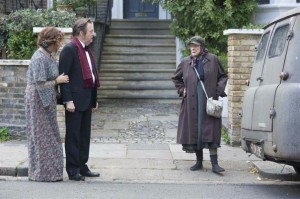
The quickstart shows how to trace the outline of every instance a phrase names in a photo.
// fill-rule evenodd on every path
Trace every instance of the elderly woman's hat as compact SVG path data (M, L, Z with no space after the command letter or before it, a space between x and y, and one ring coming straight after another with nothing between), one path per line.
M194 36L188 41L188 45L192 44L204 46L205 42L205 39L199 36Z

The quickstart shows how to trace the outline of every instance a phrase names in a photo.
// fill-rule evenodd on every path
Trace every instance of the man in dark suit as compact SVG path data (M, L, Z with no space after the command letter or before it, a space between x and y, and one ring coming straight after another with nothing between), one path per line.
M97 177L101 175L99 173L91 172L86 164L89 157L89 153L91 129L91 122L92 110L96 110L98 108L97 95L97 89L100 85L97 71L93 55L89 46L92 42L94 37L94 32L93 23L87 19L80 19L75 22L73 28L72 39L70 43L66 44L60 54L59 63L59 72L69 76L69 83L65 84L60 87L62 99L65 106L65 113L66 133L65 140L66 162L66 169L70 180L83 181L87 177Z

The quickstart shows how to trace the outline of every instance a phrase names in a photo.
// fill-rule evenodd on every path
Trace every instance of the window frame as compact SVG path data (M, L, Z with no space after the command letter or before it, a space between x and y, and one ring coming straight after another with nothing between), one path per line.
M261 39L257 47L257 52L255 60L257 62L262 61L266 53L268 42L270 37L271 31L269 31L263 34ZM262 42L265 42L265 45L263 47L261 46ZM261 53L262 49L263 51L261 55Z
M286 45L288 33L290 29L290 24L288 23L284 24L281 24L283 25L277 27L274 31L274 34L272 35L272 39L271 39L269 48L268 53L268 58L271 58L281 56L282 52L283 53L285 45ZM275 37L276 34L279 29L284 28L282 27L287 27L286 37L284 39L283 47L280 52L281 53L270 55L272 47ZM276 47L278 45L274 46ZM276 40L279 41L281 40ZM275 43L277 44L279 43Z

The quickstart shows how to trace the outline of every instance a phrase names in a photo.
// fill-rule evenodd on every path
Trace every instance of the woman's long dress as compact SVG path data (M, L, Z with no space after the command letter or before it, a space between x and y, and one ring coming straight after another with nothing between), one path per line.
M29 159L28 174L29 180L40 181L59 181L63 179L63 151L57 122L56 103L55 79L58 75L58 67L56 62L50 59L38 49L31 58L27 73L27 85L25 93L25 108L28 143L28 151Z

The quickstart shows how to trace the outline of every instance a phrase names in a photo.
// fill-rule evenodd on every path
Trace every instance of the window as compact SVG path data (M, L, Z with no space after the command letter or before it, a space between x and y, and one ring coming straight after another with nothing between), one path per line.
M284 49L286 40L287 40L287 36L289 28L289 24L282 26L277 28L272 39L271 45L269 51L269 58L281 55Z
M259 0L259 4L270 4L270 0Z
M269 38L270 32L268 32L263 35L261 40L257 48L256 62L257 61L259 61L263 59L265 53L266 45L267 47L267 42Z

